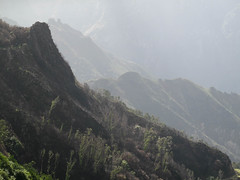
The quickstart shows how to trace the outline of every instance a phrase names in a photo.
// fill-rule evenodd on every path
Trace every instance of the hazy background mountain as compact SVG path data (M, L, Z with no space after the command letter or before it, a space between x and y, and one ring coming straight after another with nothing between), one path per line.
M108 90L115 96L120 96L122 100L130 106L140 110L146 113L150 113L159 118L160 121L165 123L170 126L183 131L188 135L198 139L202 139L210 144L219 148L226 153L235 161L240 161L240 145L239 141L240 117L239 111L240 107L240 96L236 94L229 94L220 92L213 88L209 89L206 89L187 80L183 79L153 81L142 77L138 73L128 72L115 80L109 79L102 79L91 83L90 86L96 89L103 88Z
M17 22L9 18L5 17L0 17L2 20L10 25L15 26L19 25L18 24Z
M84 36L81 32L76 30L72 28L67 24L63 24L60 20L56 21L53 18L48 21L52 35L54 41L67 62L69 63L76 77L80 82L84 82L90 80L102 78L116 78L125 73L131 71L138 72L144 76L148 76L147 74L140 66L133 62L118 58L106 52L100 48L93 42L91 38Z
M180 77L186 78L208 87L212 86L225 91L231 91L240 92L240 86L238 82L240 82L238 66L240 54L239 50L240 44L240 21L238 21L240 14L240 7L239 1L228 1L216 0L204 1L176 0L164 1L154 0L146 1L142 0L138 1L126 1L114 1L103 4L105 8L101 18L90 28L85 32L89 35L99 44L105 48L118 55L128 58L145 66L158 77L170 79Z
M14 0L10 1L6 0L1 0L0 15L14 19L21 25L30 25L37 20L47 21L49 17L58 18L67 23L74 28L79 30L90 36L102 47L117 56L132 60L144 66L158 77L170 79L180 77L189 79L206 87L215 87L223 91L227 91L240 92L239 77L238 72L240 52L238 50L240 46L240 23L238 20L240 15L239 0L203 0L199 1L187 0L171 0L167 1L161 0L122 0L118 1L104 0L91 0L49 1L45 0L36 2L26 0L20 1Z

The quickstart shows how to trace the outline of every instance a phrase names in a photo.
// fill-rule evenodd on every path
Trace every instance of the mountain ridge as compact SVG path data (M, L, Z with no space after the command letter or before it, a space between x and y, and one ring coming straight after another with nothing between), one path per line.
M239 152L237 147L239 146L237 139L238 135L237 130L240 126L239 115L238 111L239 107L239 95L223 93L212 88L208 90L186 79L164 80L159 80L155 81L144 78L138 75L134 77L132 73L127 73L115 80L102 79L90 83L90 86L96 89L101 88L109 90L114 96L119 96L123 101L131 106L144 112L145 113L149 113L160 118L161 121L174 128L185 131L190 136L192 136L198 139L202 139L214 146L216 145L229 155L233 159L237 161L239 160ZM219 138L224 135L219 132L221 131L225 132L223 139ZM232 96L236 97L233 100Z
M211 176L216 177L220 175L227 178L235 175L230 160L227 155L200 142L190 141L179 132L167 127L161 123L157 123L136 114L123 103L112 97L107 92L100 94L88 88L87 84L81 85L75 78L69 66L64 60L52 40L50 31L47 24L37 22L30 28L12 27L0 21L0 69L0 88L1 92L0 101L0 123L6 125L6 129L0 129L0 143L1 151L14 154L17 161L23 164L35 161L35 169L60 179L123 179L181 179L198 177L205 179ZM10 136L1 136L6 132Z
M161 1L153 0L146 2L142 0L136 2L132 1L115 2L101 2L99 8L94 10L103 16L98 20L96 17L96 24L101 24L98 29L91 28L89 35L102 47L120 56L128 58L137 63L142 65L157 77L172 79L180 77L186 78L198 83L206 87L215 87L223 91L231 92L231 91L240 93L239 84L231 82L239 82L238 71L239 61L238 63L239 52L237 49L239 46L239 23L237 20L240 14L239 2L235 1L227 2L223 0L208 2L200 1L192 2L188 0L184 0L180 2L177 0L173 0L165 2ZM104 38L107 34L108 38Z
M76 30L72 28L67 24L63 24L60 20L56 21L53 19L49 19L48 23L50 27L54 41L57 45L60 51L71 66L76 77L80 81L85 82L90 80L97 79L101 77L112 78L116 77L126 72L131 71L136 71L140 73L145 76L150 76L140 66L135 63L130 61L126 61L125 59L119 58L105 51L96 44L90 37L84 36L81 32Z

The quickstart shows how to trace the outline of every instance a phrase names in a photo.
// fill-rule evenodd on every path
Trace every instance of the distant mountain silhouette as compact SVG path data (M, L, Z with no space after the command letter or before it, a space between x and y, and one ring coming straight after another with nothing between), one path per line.
M104 51L93 42L91 38L85 36L80 32L70 27L69 25L61 23L60 19L57 21L50 19L48 23L50 26L54 42L56 43L60 51L66 60L70 65L76 77L80 81L85 81L102 78L115 78L129 71L135 71L145 75L147 74L140 66L132 62L121 59L114 56Z
M236 82L240 82L239 69L240 63L239 59L240 55L239 46L240 48L240 6L239 1L232 1L218 0L206 1L174 0L165 1L153 0L146 1L142 0L135 1L133 0L123 0L121 1L100 1L100 8L96 9L98 13L102 12L102 16L85 32L96 42L102 47L118 56L127 58L141 65L160 78L164 78L171 79L179 77L189 79L206 87L215 87L223 91L240 93L240 85Z

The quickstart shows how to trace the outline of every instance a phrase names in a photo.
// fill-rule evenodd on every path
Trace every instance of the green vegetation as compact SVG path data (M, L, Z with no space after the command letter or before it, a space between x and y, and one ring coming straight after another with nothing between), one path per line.
M236 163L237 162L233 162L233 167L236 173L236 175L239 179L240 177L240 162Z
M12 155L17 156L19 152L21 152L24 148L24 147L17 137L15 136L10 127L10 126L5 120L1 119L0 122L0 144L3 144L6 148L6 150L10 152Z
M0 154L0 179L7 180L19 180L17 179L26 180L52 180L52 177L49 175L40 174L39 176L38 172L32 167L32 163L28 164L27 164L23 166L19 164L11 157L8 158L1 153Z
M238 178L240 178L240 169L234 169L236 173Z
M54 155L54 153L50 150L48 153L48 161L47 172L49 175L51 166L51 161Z
M105 166L109 168L111 168L109 164L110 163L109 159L111 155L111 157L112 158L110 147L106 144L105 143L103 139L99 137L97 137L92 133L92 129L87 129L87 131L83 134L81 134L77 137L80 141L80 145L78 153L79 163L80 167L83 169L89 169L89 168L93 169L95 173L100 172L104 167Z
M114 99L112 95L121 97L124 102L132 107L131 112L154 123L161 121L163 123L180 131L184 131L187 135L193 137L193 140L197 140L201 139L210 145L218 148L229 155L230 158L234 161L240 161L240 155L239 131L240 127L240 115L239 111L240 107L240 95L232 93L230 94L221 92L213 88L207 90L192 82L184 79L166 80L161 80L155 81L141 77L138 73L132 72L127 72L115 80L111 79L102 79L91 82L90 87L101 91L101 89L108 89L106 90L102 90L108 99ZM155 116L151 116L152 113Z
M41 167L40 172L42 173L43 168L43 164L45 153L45 149L43 149L40 154Z
M70 154L70 157L68 162L67 163L67 167L66 171L65 180L69 180L70 178L70 173L72 170L76 162L76 160L77 159L73 158L74 153L73 149Z
M121 165L119 165L114 169L111 171L110 179L112 180L117 178L117 174L118 175L121 173L126 173L124 172L129 171L129 166L127 161L126 160L122 160L120 164Z
M155 162L156 162L155 169L156 171L160 169L160 168L164 170L163 171L165 174L168 170L168 167L169 163L172 158L173 155L172 150L172 137L170 136L166 136L168 137L159 137L156 144L158 151L157 156Z
M52 111L53 111L57 104L60 100L59 96L58 96L52 101L49 111L49 116L50 116Z
M152 127L151 129L146 131L144 135L144 145L143 149L146 151L148 151L152 148L155 143L156 139L156 134L153 130Z

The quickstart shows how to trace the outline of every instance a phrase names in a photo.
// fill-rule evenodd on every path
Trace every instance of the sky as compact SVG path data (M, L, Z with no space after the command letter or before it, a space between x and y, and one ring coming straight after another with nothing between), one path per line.
M49 18L61 19L62 21L67 23L75 28L79 29L91 23L91 17L94 17L98 4L98 0L0 0L0 17L7 17L18 22L19 25L28 27L37 21L47 22Z
M7 17L15 21L22 26L31 26L34 22L39 21L47 22L49 18L61 19L61 21L67 24L89 36L101 47L117 56L137 62L146 68L158 78L167 79L180 78L178 77L189 79L203 86L208 87L213 86L223 91L240 93L240 77L238 72L240 52L240 0L115 0L20 0L0 0L0 17Z

